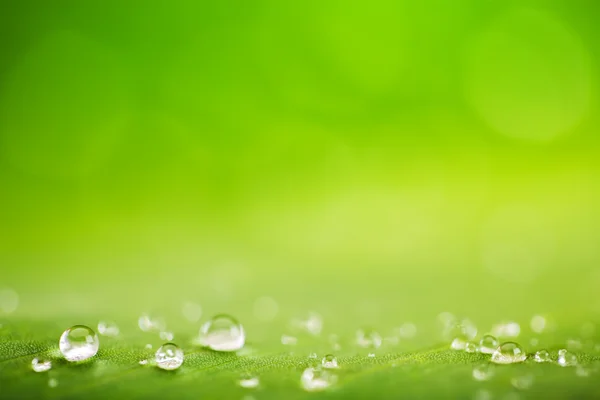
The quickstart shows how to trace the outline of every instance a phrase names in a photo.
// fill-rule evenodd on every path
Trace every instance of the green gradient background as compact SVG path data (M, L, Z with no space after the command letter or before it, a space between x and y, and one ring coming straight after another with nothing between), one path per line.
M538 311L581 321L600 315L600 206L598 68L600 7L596 1L316 1L288 2L264 0L252 2L3 1L0 14L0 285L13 288L20 294L19 316L80 314L137 316L140 311L177 312L185 299L199 302L207 313L224 310L250 322L255 298L272 295L289 315L315 309L328 318L349 319L348 326L426 319L445 309L486 322L508 317L524 321Z

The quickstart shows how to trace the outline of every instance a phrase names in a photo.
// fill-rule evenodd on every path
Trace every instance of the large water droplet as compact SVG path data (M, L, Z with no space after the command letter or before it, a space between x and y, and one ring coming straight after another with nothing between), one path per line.
M259 378L255 376L253 376L249 374L246 374L242 376L238 382L239 386L245 388L255 388L259 386L260 382Z
M493 364L485 363L481 363L483 364L476 365L473 369L472 374L474 379L479 381L483 381L488 380L494 375L494 368Z
M337 359L333 354L327 354L322 360L322 364L323 368L332 369L338 368L338 364Z
M202 345L216 351L222 351L227 352L240 350L245 345L245 333L241 324L232 317L227 315L222 314L214 317L203 325L200 329L199 340Z
M51 369L52 365L51 361L49 360L43 360L36 358L35 357L32 361L32 369L36 372L45 372Z
M492 353L491 361L500 364L506 364L517 363L525 361L527 357L525 353L517 343L511 342L506 342L499 346L493 354Z
M319 391L327 389L337 381L337 376L327 371L317 367L318 368L309 368L305 369L301 376L301 385L304 390L313 392L314 391Z
M577 359L576 355L572 353L565 349L562 349L558 351L558 363L559 365L564 367L577 365Z
M76 325L64 331L59 340L59 347L66 360L72 362L85 360L93 356L97 353L99 346L99 339L95 332L89 327L82 325Z
M380 334L372 330L358 330L356 333L356 342L358 346L365 348L376 349L380 347L382 343L382 338Z
M535 353L534 360L535 361L539 363L544 362L550 362L552 361L549 353L547 350L541 349L543 350L540 350Z
M174 370L180 367L184 360L184 353L176 344L172 343L166 343L160 347L157 351L155 355L155 359L158 367L165 370Z
M499 344L498 340L495 337L491 335L487 334L488 335L484 335L480 341L479 351L484 354L493 354L496 349L498 348Z
M118 326L113 322L100 321L97 326L98 330L98 331L101 335L110 337L114 337L118 336L120 331Z

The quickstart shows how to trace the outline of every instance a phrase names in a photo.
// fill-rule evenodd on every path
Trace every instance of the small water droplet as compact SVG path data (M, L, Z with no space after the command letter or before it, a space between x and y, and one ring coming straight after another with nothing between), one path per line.
M118 336L120 331L118 326L113 322L100 321L97 326L98 330L98 331L101 335L110 337L114 337Z
M467 344L467 340L465 336L457 336L459 337L455 337L451 343L450 348L453 350L465 350Z
M540 315L536 315L531 319L530 324L530 326L533 332L538 333L538 334L543 332L546 327L547 321L546 323L546 319L542 316Z
M51 369L52 368L52 364L50 360L41 360L35 357L32 361L32 369L36 372L45 372Z
M382 338L380 334L375 331L371 330L358 330L356 333L356 341L357 345L361 347L366 348L376 349L380 347L382 343Z
M310 359L317 359L317 357L318 357L316 353L312 352L314 353L310 353L308 357Z
M488 334L485 334L480 341L479 352L485 354L493 354L496 349L498 348L499 344L498 340L492 335Z
M513 387L520 390L524 390L528 389L532 386L534 378L533 375L527 374L528 375L524 375L511 378L511 383Z
M493 364L486 363L482 363L477 365L473 368L472 375L475 380L480 381L484 381L488 380L493 376L495 371L494 368Z
M572 353L565 349L562 349L558 351L558 364L563 367L573 366L577 365L577 359L576 355Z
M333 374L326 370L316 367L318 368L308 368L303 371L300 381L302 386L304 390L311 392L324 390L335 384L337 380L337 376Z
M185 319L190 322L194 323L199 321L201 317L202 313L202 308L199 304L192 302L183 302L182 309L182 313Z
M281 337L281 343L284 345L295 346L297 343L297 338L289 335L283 334Z
M377 356L373 353L370 353L366 356L370 358L374 358Z
M151 349L153 348L152 344L149 343L145 345L145 349Z
M468 353L473 353L477 352L478 349L476 344L472 342L467 342L465 346L465 351Z
M238 382L239 386L245 388L255 388L259 386L260 381L258 377L250 375L251 374L246 374L242 376Z
M174 370L180 367L184 360L184 353L176 344L172 343L166 343L161 346L157 351L155 355L155 359L158 367L165 370Z
M337 359L333 354L327 354L322 360L322 364L323 368L332 369L338 368L338 364Z
M230 352L242 349L245 343L245 333L241 324L231 316L223 314L215 316L200 327L199 337L200 343L204 346L216 351Z
M493 354L492 353L491 361L500 364L506 364L517 363L525 361L527 357L525 353L517 343L511 342L506 342L499 346Z
M172 341L174 338L174 334L171 332L167 331L163 331L159 333L159 335L160 339L166 341Z
M94 356L98 352L99 344L99 339L95 332L89 327L82 325L76 325L64 331L59 340L59 347L66 360L72 362L85 360Z
M139 365L146 365L148 364L148 360L144 359L139 361Z
M50 378L48 381L48 386L51 388L56 388L58 385L58 380L54 378Z
M550 355L548 351L544 349L540 350L535 353L534 360L535 361L539 363L544 362L550 362L552 361Z

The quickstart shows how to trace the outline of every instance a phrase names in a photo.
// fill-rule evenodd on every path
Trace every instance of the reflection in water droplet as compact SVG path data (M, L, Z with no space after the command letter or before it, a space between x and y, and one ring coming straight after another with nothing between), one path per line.
M338 368L338 364L337 359L333 354L327 354L322 360L322 364L323 368L332 369Z
M32 361L32 369L36 372L45 372L51 369L52 368L52 364L50 360L41 360L35 357Z
M499 346L497 350L492 354L491 361L500 364L506 364L517 363L525 361L527 357L525 353L517 343L511 342L506 342Z
M165 370L174 370L180 367L184 360L184 354L182 350L175 344L171 343L166 343L160 347L157 351L155 355L155 359L158 367Z
M199 340L202 345L216 351L230 352L242 349L245 343L245 333L241 324L230 315L221 314L214 317L200 327Z
M452 350L465 350L467 344L467 340L464 336L460 336L454 338L450 346Z
M498 348L499 344L498 340L495 337L491 335L487 334L488 335L484 335L480 341L479 351L484 354L493 354L496 349Z
M570 352L565 349L562 349L558 351L558 364L563 367L572 366L578 365L577 364L577 359L576 355Z
M99 347L99 339L95 332L89 327L81 325L76 325L64 331L59 340L59 347L61 352L67 361L82 361L94 356L97 352Z

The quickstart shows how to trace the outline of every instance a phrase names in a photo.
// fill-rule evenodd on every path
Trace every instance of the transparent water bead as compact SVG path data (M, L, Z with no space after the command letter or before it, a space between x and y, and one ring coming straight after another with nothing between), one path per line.
M180 367L184 360L184 353L176 344L172 343L166 343L161 346L157 351L155 355L155 359L158 367L165 370L174 370Z
M338 368L338 364L337 359L333 354L327 354L322 360L322 364L323 368L331 369L335 369Z
M562 349L558 351L558 364L563 367L572 366L578 365L577 364L577 359L576 355L572 353L565 349Z
M540 350L535 353L534 360L535 361L539 363L546 362L550 362L552 361L550 355L548 351L543 349L544 350Z
M525 353L517 343L511 342L506 342L499 346L493 354L492 353L491 361L495 363L502 364L506 364L517 363L525 361L527 357Z
M216 351L230 352L242 349L245 343L245 333L241 324L232 317L224 314L221 314L214 317L203 325L200 329L199 338L202 345Z
M148 364L148 360L144 359L139 361L139 365L146 365Z
M35 357L32 361L32 369L36 372L45 372L51 369L52 368L52 364L50 360L41 360Z
M467 340L465 336L457 336L459 337L455 337L451 343L450 348L453 350L466 350Z
M484 335L480 341L479 350L480 353L487 354L493 354L496 349L497 349L499 345L499 341L492 335L488 334Z
M324 390L335 384L337 380L337 376L333 374L326 370L319 368L308 368L303 371L301 378L301 385L304 390L311 392Z
M314 353L310 353L308 356L309 359L317 359L317 357L318 357L316 353L312 352Z
M380 334L372 330L358 330L356 334L356 342L358 346L365 348L376 349L380 347L382 343L382 338Z
M477 346L475 343L471 342L467 342L465 346L465 351L468 353L473 353L477 352Z
M99 346L99 339L95 332L89 327L82 325L76 325L64 331L59 340L59 347L66 360L71 362L82 361L91 358L98 352Z
M477 365L473 368L472 375L475 380L480 381L484 381L488 380L493 376L495 371L494 368L493 364L486 363L482 363L482 364Z
M120 332L119 328L115 323L111 322L100 321L97 326L98 330L98 331L101 335L110 337L114 337L118 336Z
M248 374L244 374L246 375L242 376L238 383L239 386L245 388L255 388L259 386L260 382L259 378Z

